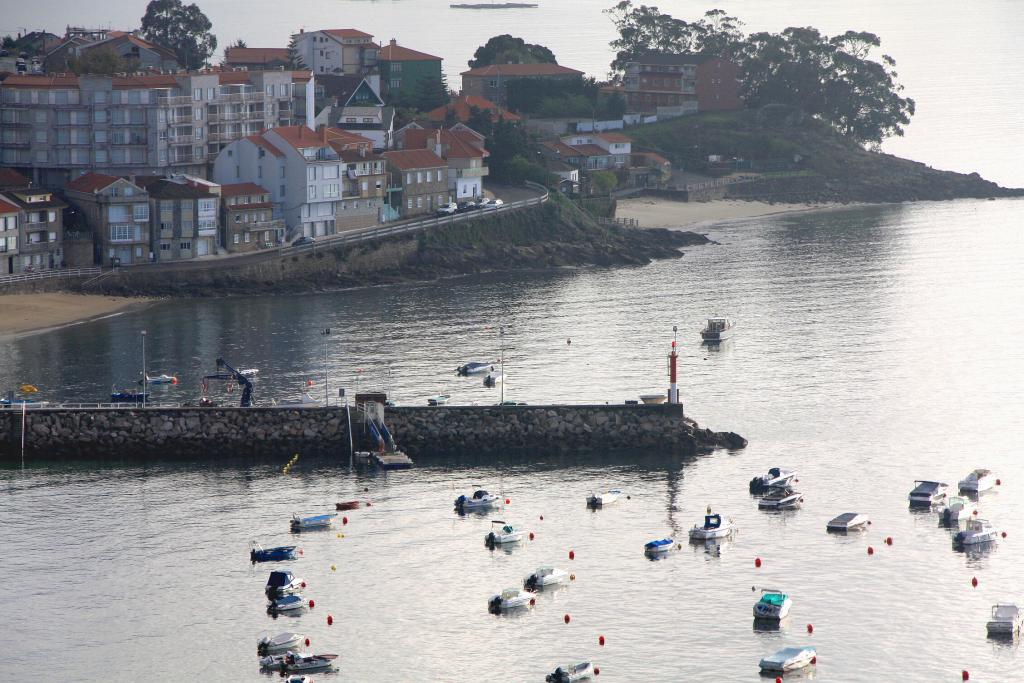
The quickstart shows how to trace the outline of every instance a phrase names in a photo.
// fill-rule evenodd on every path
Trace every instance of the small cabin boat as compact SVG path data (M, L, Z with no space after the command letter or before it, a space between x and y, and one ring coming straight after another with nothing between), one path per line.
M709 318L704 329L700 332L703 342L715 343L724 341L732 336L734 324L726 318Z
M454 506L457 511L462 512L469 510L483 510L488 509L498 504L500 500L498 496L488 493L486 490L480 489L475 491L471 496L460 495L454 502Z
M496 614L530 606L530 602L534 599L531 593L514 588L505 588L501 594L492 596L488 602L488 609L491 613Z
M940 482L923 480L916 480L914 489L907 495L911 506L918 507L930 507L943 502L947 496L948 484Z
M1024 627L1024 612L1016 604L1008 603L998 603L992 607L991 618L986 624L988 636L1007 637L1014 637L1020 634Z
M340 511L344 511L356 509L360 508L361 502L357 500L355 501L336 502L336 510Z
M960 492L977 494L987 491L995 486L995 478L991 471L987 469L975 469L963 479L958 482Z
M458 367L456 371L458 375L466 376L484 374L488 373L495 370L495 364L483 362L470 362Z
M759 600L753 607L753 615L755 619L778 620L786 619L792 607L792 599L786 594L774 589L762 589L762 594Z
M242 369L238 370L238 374L249 378L254 377L260 373L259 369L253 368L249 368L247 369Z
M488 546L512 543L521 542L524 532L522 528L505 522L501 520L492 520L492 529L485 537L485 541Z
M999 533L987 520L975 518L968 520L965 529L957 532L953 538L953 543L954 547L963 547L995 542L998 540Z
M305 605L304 597L297 593L277 598L271 599L267 608L268 612L273 613L295 611L303 609Z
M483 381L483 384L485 387L492 388L496 386L503 381L503 373L499 371L497 372L492 372L486 375Z
M268 632L264 632L257 640L257 651L258 655L263 656L280 653L296 649L304 642L306 635L294 632L284 632L276 635L272 635Z
M758 508L768 510L786 510L799 508L803 500L802 493L795 491L788 485L772 487L765 496L758 501Z
M551 673L547 675L545 679L546 683L573 683L577 681L590 680L594 673L593 665L589 662L583 662L572 665L560 666Z
M274 547L265 549L255 541L252 541L250 545L250 561L254 564L258 562L263 562L292 560L296 559L296 546L286 546Z
M323 407L324 403L321 399L314 397L308 392L302 392L298 398L288 399L282 399L275 402L275 406L281 408L316 408Z
M299 592L304 582L302 579L298 578L290 571L272 571L265 586L265 592L268 598L274 598Z
M335 660L339 656L335 654L313 654L289 651L280 655L269 655L260 659L261 668L268 671L279 670L284 673L324 670L333 668Z
M839 515L828 522L826 528L828 532L843 533L853 531L865 530L870 523L869 518L864 514L852 512L848 512Z
M796 478L797 471L778 467L774 467L769 469L767 473L755 477L750 481L749 488L750 493L755 494L762 494L768 491L772 487L785 485L790 483Z
M645 553L649 555L655 555L665 553L671 550L674 544L674 540L671 538L662 538L645 543L644 548Z
M803 668L808 666L816 661L816 650L812 647L789 647L778 651L761 659L759 665L762 671L771 672L787 672Z
M620 489L614 488L596 494L592 493L587 498L587 505L590 507L602 507L617 502L624 492Z
M302 517L294 512L289 526L292 532L325 529L329 528L333 525L334 519L337 515L332 513L306 517Z
M436 395L428 398L427 401L428 406L438 406L446 404L450 399L450 395L444 394Z
M643 404L650 405L655 405L664 404L667 400L667 395L663 393L656 394L641 394L639 398Z
M950 526L957 526L973 518L977 513L977 505L972 501L967 498L958 496L948 497L947 505L942 510L940 519L943 525Z
M695 525L690 529L689 536L691 540L700 541L715 539L725 538L729 536L736 530L736 526L731 519L723 520L720 514L709 514L704 517L704 525Z
M130 390L118 390L114 389L110 395L110 399L112 403L145 403L149 401L149 394L145 392L134 391Z
M287 677L284 681L284 683L314 683L314 679L310 676L300 675L293 675Z
M145 383L152 385L174 384L174 385L178 384L178 378L174 376L165 374L154 376L146 376ZM138 383L143 385L143 380L139 380Z
M559 585L565 582L570 576L567 571L550 566L541 566L524 579L524 590L531 591L541 590L545 588Z

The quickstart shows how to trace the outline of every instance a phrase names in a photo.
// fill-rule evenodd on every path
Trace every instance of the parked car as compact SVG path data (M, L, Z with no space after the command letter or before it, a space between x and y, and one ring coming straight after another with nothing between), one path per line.
M477 205L479 209L485 209L492 208L493 200L487 197L483 197L478 200Z
M457 213L463 213L472 211L477 210L478 207L475 201L470 200L458 203Z
M291 246L301 246L315 243L315 238L308 236L301 236L293 242Z
M489 208L497 209L504 205L504 201L499 198L494 198L490 203Z
M458 205L453 202L451 202L439 206L437 209L437 215L450 215L455 214L458 210Z

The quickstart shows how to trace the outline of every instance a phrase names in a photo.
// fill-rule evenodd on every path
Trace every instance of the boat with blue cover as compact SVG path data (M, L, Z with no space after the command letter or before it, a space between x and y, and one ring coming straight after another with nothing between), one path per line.
M299 592L303 586L304 582L301 578L297 578L291 571L284 570L280 571L272 571L265 587L265 592L269 599Z
M275 613L280 612L300 610L305 606L304 598L298 594L293 594L271 599L267 607L268 612Z
M264 549L258 542L252 540L250 552L250 561L254 564L258 562L266 562L292 560L296 559L296 546L284 546L268 548Z
M658 554L667 552L672 549L674 542L673 538L663 538L645 543L644 548L646 554Z
M477 489L471 496L461 495L454 501L454 508L460 513L469 510L486 510L499 503L499 496L490 493L483 489Z
M723 520L720 514L706 514L703 526L695 525L691 529L689 533L690 539L696 541L701 541L713 539L725 538L731 535L736 527L731 519Z
M110 395L111 403L144 403L149 401L149 393L130 390L119 390L114 389Z
M333 525L334 519L337 515L333 513L303 517L294 512L290 524L291 531L294 532L323 529L329 528Z

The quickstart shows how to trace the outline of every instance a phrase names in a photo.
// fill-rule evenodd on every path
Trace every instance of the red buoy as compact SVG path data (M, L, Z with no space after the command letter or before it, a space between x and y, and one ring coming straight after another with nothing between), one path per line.
M813 624L809 623L808 623L806 627L808 634L813 634L814 629Z
M505 499L505 505L510 504L510 499L508 498Z
M963 670L962 673L962 680L965 681L969 680L970 676L969 672L967 670Z
M978 585L978 581L976 577L972 577L971 583L972 587L977 587Z
M996 485L1001 485L1001 479L998 479L997 477L995 484L996 482Z
M868 546L867 550L867 554L869 555L873 555L874 554L874 550L872 546Z
M304 588L308 587L307 586L306 582L304 581L301 582L301 587Z
M605 644L605 638L603 635L599 635L599 637L598 641L600 646L604 646Z
M542 522L544 520L544 516L542 515L540 515L539 518Z
M566 613L564 616L564 623L569 624L571 620L571 618L570 614Z
M304 550L301 548L299 548L298 551L299 555L304 555Z
M811 663L816 665L817 660L816 655L812 657Z
M755 567L760 568L762 565L762 561L760 557L756 558L755 559L754 563Z
M595 666L594 669L594 674L595 676L600 675L600 668Z
M308 379L310 380L307 380L307 386L313 386L314 384L313 380L312 379Z
M575 554L573 550L570 550L568 556L570 560L574 560L575 556Z
M529 602L530 605L533 606L536 604L536 600L535 598L531 598Z
M333 616L329 614L327 617L327 624L330 625L328 626L333 625Z
M979 512L976 508L972 513L973 515L977 516Z
M312 599L310 599L308 603L309 608L311 608L311 609L315 607L315 601Z
M368 507L372 506L372 502L368 501L365 503L366 507Z
M173 385L177 385L179 381L177 377L172 377L171 384Z
M887 545L892 546L893 544L893 540L891 536L887 536L889 537L886 537L885 542Z
M342 521L343 525L347 525L348 521L347 515L346 517L343 517Z
M534 540L534 534L535 533L531 532L529 534L529 540Z
M311 642L309 638L307 637L305 640L305 644L307 647L310 646L310 642Z
M572 574L570 574L570 581L575 581L576 579L576 577L574 573Z
M775 682L776 683L782 683L782 678L780 677L776 677Z
M1002 538L1006 538L1007 536L1007 532L1003 531L1001 534Z

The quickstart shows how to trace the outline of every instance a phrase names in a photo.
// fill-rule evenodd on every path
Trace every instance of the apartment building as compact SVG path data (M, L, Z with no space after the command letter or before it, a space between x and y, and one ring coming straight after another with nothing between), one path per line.
M344 230L378 224L385 219L384 200L386 189L385 159L374 153L372 140L347 131L326 127L315 131L303 125L271 129L230 143L217 157L213 170L214 180L222 184L251 182L268 188L278 216L285 220L289 237L330 235Z
M255 183L246 182L221 185L221 207L222 215L221 238L224 248L230 253L254 251L266 248L272 248L281 244L285 237L285 224L283 219L276 218L270 191Z
M19 207L5 200L0 195L0 275L17 273L16 269L19 264L17 257L19 253L18 246L19 239L18 228Z
M56 47L46 54L43 60L43 72L50 73L69 70L75 60L98 51L110 52L125 60L125 65L136 70L149 69L176 71L181 68L174 51L151 42L131 32L99 29L73 29L69 28L64 40Z
M381 92L387 96L390 102L416 96L421 90L431 82L442 83L442 58L398 45L396 39L391 39L389 43L381 47L378 56L378 63L381 85Z
M392 194L392 206L397 208L402 218L406 218L424 214L432 214L441 206L451 201L448 179L448 165L443 159L429 149L415 149L413 150L391 151L382 154L387 161L390 180L390 190Z
M0 164L15 168L31 177L38 185L61 187L84 172L94 171L110 175L163 174L182 173L202 177L208 175L208 166L226 144L241 137L293 122L293 71L212 71L190 73L113 76L77 76L72 74L12 75L0 82Z
M15 273L37 272L61 268L64 264L63 245L63 210L68 206L49 190L41 188L23 188L4 192L0 197L7 204L14 205L18 210L17 223L17 242L18 256L13 263L8 264Z
M686 114L702 111L731 110L742 108L743 104L739 94L739 78L737 64L714 55L700 54L650 53L627 63L622 85L606 91L621 93L626 100L629 111L641 113L663 113Z
M502 107L507 106L507 87L510 82L521 80L551 80L569 83L581 81L583 72L556 64L544 63L536 64L497 64L474 68L461 73L462 81L462 94L484 98Z
M352 75L365 75L376 68L380 47L374 43L372 35L355 29L345 28L313 31L307 32L303 30L292 36L298 56L304 66L312 71L314 75L329 74Z
M90 171L70 182L65 188L64 193L70 203L81 211L92 232L96 262L104 266L137 264L149 262L151 257L150 226L150 204L149 195L143 187L125 178Z
M220 185L197 178L183 175L175 175L169 177L141 176L135 178L136 184L145 189L149 198L150 232L150 250L152 260L160 262L183 260L215 254L218 250L220 230Z

